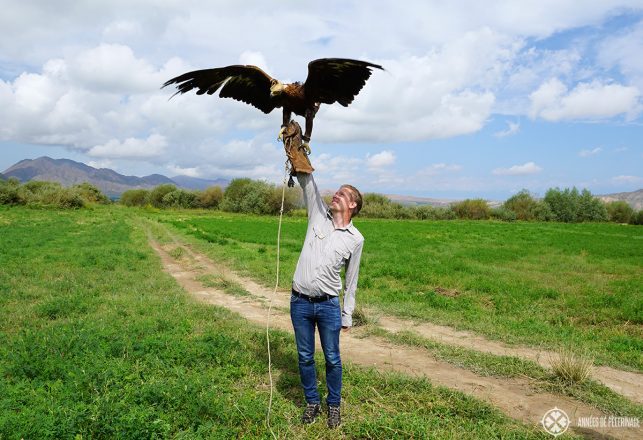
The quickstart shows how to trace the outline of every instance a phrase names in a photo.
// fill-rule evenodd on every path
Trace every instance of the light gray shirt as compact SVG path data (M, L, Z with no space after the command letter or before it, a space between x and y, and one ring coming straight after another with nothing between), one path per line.
M346 285L344 293L342 316L342 326L351 327L354 308L359 269L364 239L360 232L354 227L352 221L344 228L335 227L328 207L323 200L311 174L298 173L297 178L303 190L308 216L308 227L303 247L296 268L293 280L293 289L303 294L311 296L320 296L325 294L339 296L342 290L341 269L345 266L345 277Z

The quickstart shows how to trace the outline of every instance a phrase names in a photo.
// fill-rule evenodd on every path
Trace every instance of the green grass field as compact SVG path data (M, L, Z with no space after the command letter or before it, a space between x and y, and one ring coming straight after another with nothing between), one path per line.
M142 215L168 222L183 218L180 229L216 243L204 246L212 252L266 281L270 281L275 231L275 219L212 214L156 213L112 207L73 211L39 210L0 207L0 438L271 438L263 423L269 394L263 329L251 325L228 311L194 302L161 268L160 261L149 247L138 217ZM271 334L276 388L272 424L280 438L410 438L499 438L508 439L551 438L537 429L516 423L485 403L419 380L351 367L345 368L345 420L340 433L329 433L322 422L303 428L298 422L302 400L298 379L293 337L276 331ZM385 265L385 249L365 255L365 278L370 285L359 295L365 301L392 311L406 310L390 300L391 290L376 293L379 283L397 278L376 272ZM285 225L284 277L296 257L304 225L303 220L288 220ZM417 311L418 316L432 316L431 309L440 310L442 320L452 316L449 308L431 306L429 301ZM365 222L358 224L373 245L377 239L368 235L387 223ZM425 231L436 230L435 224L425 224ZM478 304L470 298L471 309ZM399 292L407 290L401 282Z
M638 371L643 371L643 227L614 224L576 224L469 221L403 221L356 219L355 223L366 238L358 289L358 303L374 307L389 314L450 325L459 329L468 329L495 339L550 349L571 346L590 353L598 363ZM167 225L201 243L201 250L268 285L274 284L274 262L276 254L277 218L200 211L160 212L138 211L143 215ZM288 288L305 232L306 220L301 218L285 218L282 232L281 287Z

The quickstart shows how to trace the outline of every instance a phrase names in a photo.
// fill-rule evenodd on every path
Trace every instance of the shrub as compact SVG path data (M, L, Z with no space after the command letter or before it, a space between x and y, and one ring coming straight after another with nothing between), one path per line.
M643 225L643 210L639 210L638 213L634 213L630 221L630 224L637 225Z
M85 202L78 191L73 188L65 188L57 182L30 181L21 186L19 190L19 195L23 202L26 206L47 207L74 208L80 208L85 206Z
M257 181L244 178L242 179L235 179L229 184L224 193L220 208L225 211L250 213L259 214L276 214L280 212L282 189L263 181ZM296 206L300 197L299 190L292 188L288 188L284 197L284 212L288 212Z
M182 189L178 189L165 194L162 200L162 207L183 208L195 208L197 205L197 196L194 192L188 191Z
M487 202L482 199L467 199L460 202L452 203L451 208L459 219L471 219L475 220L482 219L488 219L490 215L490 209Z
M508 199L502 205L504 209L514 212L517 220L533 220L537 218L538 205L540 204L538 202L525 188Z
M247 178L238 178L232 180L224 192L223 199L220 206L222 210L232 212L241 212L241 204L244 198L250 189L251 179Z
M555 216L548 204L543 201L538 201L535 207L534 212L535 220L542 221L555 221Z
M167 194L178 189L174 184L163 184L157 186L150 191L148 199L148 203L157 208L163 208L163 197Z
M199 207L209 209L214 209L218 208L223 198L223 189L219 186L212 186L207 188L203 191L199 193L197 198Z
M633 209L627 202L623 201L610 201L606 205L609 221L620 223L630 223L635 213Z
M143 189L135 189L133 190L128 190L121 194L119 202L126 206L145 206L148 202L150 191Z
M87 182L83 182L83 183L75 185L72 188L76 190L85 201L91 203L107 204L111 203L110 199L97 187Z
M577 220L581 222L590 221L608 221L608 214L605 205L601 200L594 197L589 190L583 189L579 197L578 205Z
M387 197L381 194L375 193L365 193L362 198L364 206L368 204L390 204L391 200Z
M548 205L553 215L555 220L563 222L573 222L577 221L577 215L580 195L577 189L575 187L571 189L560 190L559 188L552 188L547 191L544 198L544 202Z
M12 177L7 180L0 180L0 205L11 205L20 204L21 202L18 191L20 187L20 182L16 177Z
M514 211L507 209L503 207L492 208L490 212L491 218L504 221L514 221L517 219L517 215Z

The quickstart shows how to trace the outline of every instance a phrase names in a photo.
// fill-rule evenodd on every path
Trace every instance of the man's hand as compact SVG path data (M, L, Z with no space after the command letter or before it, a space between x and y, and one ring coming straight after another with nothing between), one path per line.
M344 333L345 333L349 332L351 327L343 326L342 325L342 330L340 330Z

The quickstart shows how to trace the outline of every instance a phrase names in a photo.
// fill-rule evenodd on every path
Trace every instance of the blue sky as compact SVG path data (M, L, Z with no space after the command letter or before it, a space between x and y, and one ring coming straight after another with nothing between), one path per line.
M267 116L252 107L231 100L188 94L167 101L173 90L159 90L164 81L185 71L240 63L257 65L283 81L305 80L308 61L324 57L350 57L382 64L387 72L375 72L351 107L323 106L317 116L311 144L318 183L326 189L350 182L364 191L443 198L481 197L499 201L524 188L541 195L550 187L580 187L598 194L637 190L643 186L643 1L585 1L581 9L576 1L457 1L453 2L423 1L230 2L164 1L24 1L19 3L0 0L0 25L10 37L0 41L0 172L19 160L44 156L72 159L131 175L184 174L206 178L252 177L280 183L283 173L283 152L275 140L281 117L279 109Z

